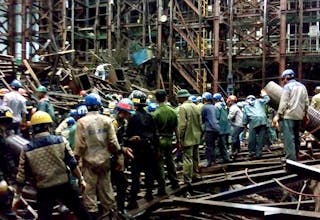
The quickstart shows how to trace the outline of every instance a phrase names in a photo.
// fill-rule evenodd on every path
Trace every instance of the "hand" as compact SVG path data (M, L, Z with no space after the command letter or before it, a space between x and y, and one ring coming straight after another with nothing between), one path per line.
M279 129L279 115L278 115L274 116L274 117L272 121L272 126L278 129Z
M266 91L263 89L262 88L260 95L261 97L262 95L262 97L267 95Z
M83 177L81 177L81 179L79 181L79 187L81 192L83 193L86 187L86 183Z
M132 149L128 147L122 147L123 154L125 155L131 159L135 158L134 157Z

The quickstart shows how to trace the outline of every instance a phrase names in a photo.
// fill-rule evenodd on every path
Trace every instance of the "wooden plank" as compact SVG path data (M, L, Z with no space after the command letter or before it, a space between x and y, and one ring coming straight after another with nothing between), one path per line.
M26 59L24 59L23 62L27 69L27 71L31 76L32 78L35 82L37 87L41 85L41 84L38 78L34 72Z

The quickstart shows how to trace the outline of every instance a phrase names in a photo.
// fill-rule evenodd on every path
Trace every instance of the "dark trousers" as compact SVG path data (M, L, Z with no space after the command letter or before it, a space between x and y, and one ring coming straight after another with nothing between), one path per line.
M38 189L37 199L38 207L38 220L47 220L51 219L52 211L54 205L57 200L61 202L67 206L75 215L79 220L91 220L91 218L80 199L77 192L72 188L71 184L67 183L65 184L59 185L47 188Z
M145 173L145 177L146 195L152 195L152 192L154 184L154 180L156 179L158 183L158 188L161 192L161 190L165 190L165 181L161 175L160 173L160 169L159 158L157 158L157 156L155 152L149 151L147 152L134 152L135 157L132 161L131 168L132 183L131 188L131 201L136 201L138 192L139 192L140 188L140 174L143 170Z
M123 171L118 171L114 169L111 172L111 178L113 183L116 187L116 193L117 193L116 197L117 207L119 211L124 211L125 207L126 191L128 184L125 174Z
M214 131L205 131L204 138L205 138L206 148L206 157L208 164L214 163L216 159L215 151L216 145L215 143L218 137L218 132Z

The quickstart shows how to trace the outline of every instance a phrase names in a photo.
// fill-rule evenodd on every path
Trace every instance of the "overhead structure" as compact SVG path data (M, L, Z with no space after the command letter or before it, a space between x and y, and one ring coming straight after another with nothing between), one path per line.
M319 28L320 0L222 0L218 1L212 0L125 0L121 1L107 0L31 0L27 1L15 0L1 0L0 21L0 50L2 54L14 56L16 63L20 64L22 60L27 59L35 62L66 63L91 66L101 63L109 63L116 67L125 67L135 71L149 88L165 87L171 96L181 87L189 88L193 93L201 93L205 91L221 92L241 96L249 93L256 94L269 80L277 80L280 72L289 67L294 69L302 80L311 88L320 77L316 73L320 70L319 59Z

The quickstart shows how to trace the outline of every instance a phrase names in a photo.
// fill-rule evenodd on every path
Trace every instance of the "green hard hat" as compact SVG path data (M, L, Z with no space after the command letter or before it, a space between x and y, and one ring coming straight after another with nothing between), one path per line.
M46 87L41 85L41 86L38 87L36 91L38 92L47 93L47 91Z
M177 92L177 97L180 98L189 97L191 95L188 90L184 89L182 89Z

